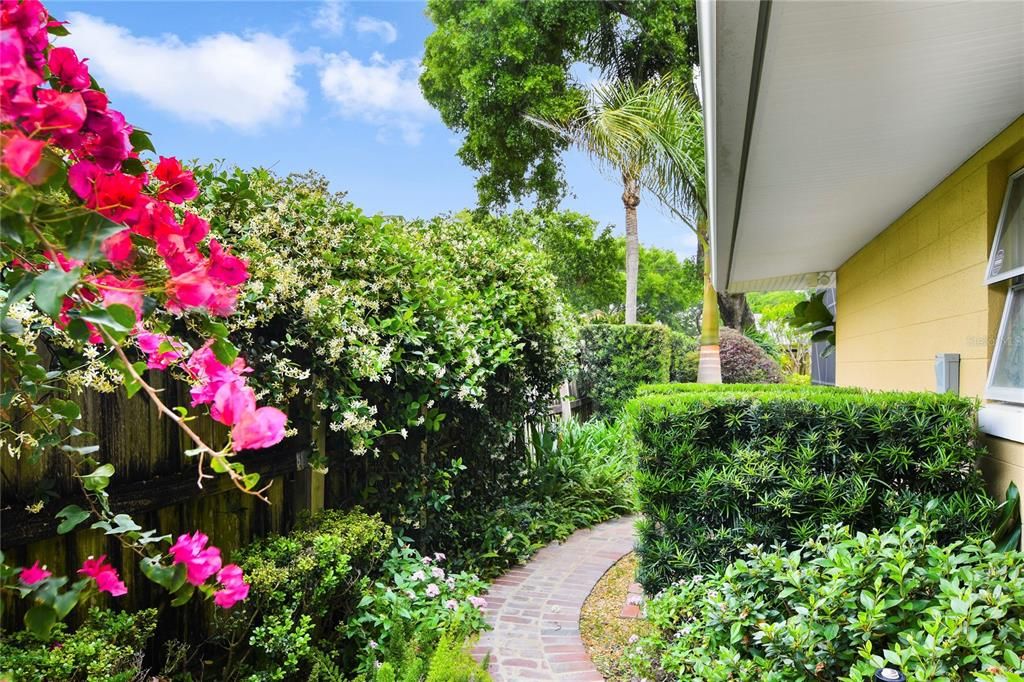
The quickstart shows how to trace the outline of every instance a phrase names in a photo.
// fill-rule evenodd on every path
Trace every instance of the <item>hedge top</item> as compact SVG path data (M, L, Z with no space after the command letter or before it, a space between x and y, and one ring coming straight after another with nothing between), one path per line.
M822 385L772 384L713 384L681 383L675 382L658 384L643 384L637 388L637 397L652 395L667 395L683 393L710 394L779 393L783 394L807 392L827 392L851 394L867 392L863 389L852 387L841 387Z

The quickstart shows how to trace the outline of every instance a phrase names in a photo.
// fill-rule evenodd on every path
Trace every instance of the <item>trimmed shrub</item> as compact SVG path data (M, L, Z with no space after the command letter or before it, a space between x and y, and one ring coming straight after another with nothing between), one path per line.
M781 386L769 390L739 391L725 389L695 390L639 397L629 405L630 423L639 447L636 481L643 520L639 524L640 580L651 594L688 572L714 570L735 559L746 544L796 544L816 535L823 524L850 523L858 530L887 528L903 515L929 506L928 516L942 522L946 539L959 539L987 527L993 507L974 462L981 451L974 401L953 396L924 393L870 393Z
M720 358L723 383L780 383L783 379L778 364L754 341L736 330L723 326L720 330Z
M276 680L309 671L319 659L354 655L340 639L338 627L356 612L361 596L360 581L380 566L392 545L392 532L377 516L370 516L356 508L347 512L328 510L306 519L290 534L264 538L240 550L235 559L242 568L250 585L248 598L218 620L219 630L229 650L224 679Z
M842 387L819 385L777 384L706 384L684 383L668 383L664 384L646 384L638 387L636 393L638 397L650 395L666 395L682 393L727 394L742 394L763 393L772 394L776 393L789 394L812 392L820 392L826 394L850 394L865 393L863 389L855 387Z
M27 631L15 631L0 638L0 679L73 682L89 680L103 680L107 682L132 682L145 676L142 667L144 648L156 629L157 613L155 609L147 609L132 613L116 613L107 609L92 608L84 624L73 632L69 632L66 624L59 622L52 628L50 641L41 641Z
M696 339L683 333L672 331L670 337L671 351L670 382L691 382L696 381L697 363L699 356L698 343ZM690 356L694 353L698 354L692 358Z
M623 325L594 324L584 326L581 332L580 380L599 414L616 414L634 395L639 384L666 382L670 376L672 350L669 329L661 325Z
M897 667L913 682L1013 679L1009 675L1024 671L1024 553L996 553L992 544L936 546L941 537L934 528L906 518L890 531L865 534L840 526L826 528L820 536L796 550L749 548L743 558L711 576L694 576L675 585L647 605L647 616L658 632L629 651L638 673L647 679L764 681L833 680L868 682L878 667Z

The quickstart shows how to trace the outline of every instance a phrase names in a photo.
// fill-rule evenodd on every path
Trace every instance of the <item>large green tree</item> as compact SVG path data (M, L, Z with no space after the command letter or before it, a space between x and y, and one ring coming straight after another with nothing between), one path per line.
M531 197L552 208L565 192L560 156L568 142L554 132L533 126L525 117L528 113L547 120L566 120L586 99L587 83L596 71L603 79L641 84L654 77L672 75L687 83L697 58L694 0L634 0L608 1L552 0L429 0L427 12L436 29L427 39L420 82L426 99L439 111L446 126L464 135L458 154L466 165L479 173L477 187L481 207L503 206L512 200Z

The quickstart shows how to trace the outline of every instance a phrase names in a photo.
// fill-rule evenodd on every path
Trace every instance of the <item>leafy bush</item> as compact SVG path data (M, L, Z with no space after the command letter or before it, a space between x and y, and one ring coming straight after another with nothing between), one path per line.
M669 328L659 325L624 325L592 324L583 327L581 334L580 380L589 396L594 401L597 413L613 415L619 411L624 403L633 397L636 387L641 384L669 381L672 351Z
M266 170L224 172L209 167L200 171L206 190L198 202L214 233L248 260L251 277L239 300L239 314L230 319L232 337L248 353L260 393L291 401L296 428L323 420L329 426L327 452L331 453L327 484L328 504L343 505L355 499L423 547L443 539L444 527L431 524L466 503L480 490L505 491L519 476L524 447L512 437L524 423L545 414L552 392L575 362L576 340L546 259L530 241L501 235L469 214L423 221L365 215L342 195L329 192L325 178L314 175L278 177Z
M695 338L679 332L672 332L670 337L671 349L671 362L669 380L673 382L691 382L696 381L697 363L699 356L698 343ZM692 359L688 356L697 353Z
M92 608L82 626L71 633L65 623L56 623L51 632L52 640L42 642L28 631L17 631L0 637L0 679L29 680L44 682L74 682L78 681L129 682L139 679L143 672L142 667L143 653L147 642L155 630L157 613L153 608L131 613L117 613L104 609Z
M639 525L640 578L648 592L654 593L687 571L716 569L735 559L746 544L799 543L815 535L823 524L850 523L858 530L888 527L905 514L936 501L928 516L944 523L946 538L958 539L987 528L993 506L974 463L982 447L976 431L976 405L969 399L925 393L867 393L781 385L764 390L738 391L725 388L645 395L630 403L631 425L639 445L637 482L640 509L644 516Z
M434 652L425 666L415 642L405 646L400 659L394 663L390 660L382 663L375 673L374 682L442 682L491 682L484 664L477 663L469 652L465 643L453 637L446 632L441 637Z
M797 550L749 548L743 557L716 574L681 581L647 604L647 614L658 633L632 650L632 660L641 674L651 678L658 667L679 680L731 680L755 682L818 680L871 681L874 669L885 666L900 668L911 682L952 681L976 679L1005 680L1024 671L1020 655L1024 648L1024 553L995 553L990 542L983 547L958 543L938 547L935 528L910 519L885 532L855 533L848 527L832 526Z
M684 383L668 383L664 384L645 384L637 388L637 396L662 395L678 394L683 393L689 394L720 395L733 394L740 395L763 394L769 395L776 394L807 394L817 392L827 395L852 394L863 394L865 390L855 387L843 387L819 385L779 384L706 384Z
M538 550L550 542L563 539L579 528L587 527L630 512L633 507L632 475L635 465L635 453L629 445L629 433L622 422L592 420L583 424L571 421L535 435L530 467L513 493L495 500L480 495L478 506L451 516L447 548L454 565L475 571L486 577L496 576L510 566L524 562Z
M392 533L377 516L370 516L358 509L350 511L325 511L305 520L290 534L262 539L242 549L235 558L245 572L251 588L247 600L217 623L230 652L224 671L227 679L280 680L310 669L320 655L334 656L347 654L335 629L355 613L361 597L360 580L379 567L392 543Z
M439 553L425 557L401 540L384 563L381 577L363 582L363 596L353 617L349 619L344 628L345 635L359 650L359 672L370 673L386 661L399 668L396 672L402 676L407 675L411 660L426 660L441 643L450 648L453 642L459 645L485 627L482 611L487 601L481 597L487 586L477 576L464 572L450 572L446 570L446 555ZM443 634L448 636L447 643L442 642Z
M728 327L723 327L720 331L720 358L723 383L779 383L782 379L778 363L769 356L757 343L741 333Z

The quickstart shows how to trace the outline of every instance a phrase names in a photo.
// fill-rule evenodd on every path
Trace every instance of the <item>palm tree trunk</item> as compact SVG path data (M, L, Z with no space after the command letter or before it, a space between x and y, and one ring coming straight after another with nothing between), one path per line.
M719 340L719 321L718 298L711 280L711 255L707 237L707 227L705 218L698 221L698 238L702 241L703 251L704 290L701 329L700 350L697 378L698 383L718 384L722 383Z
M637 299L639 256L639 249L637 215L636 209L640 202L638 181L624 173L623 178L624 189L622 199L625 210L626 245L625 254L626 288L625 313L625 324L636 324L637 318Z

